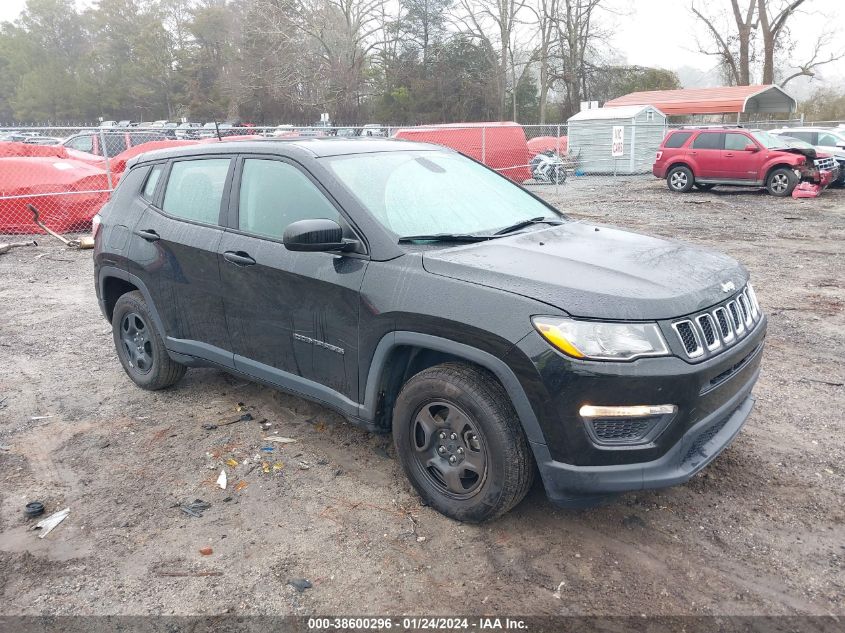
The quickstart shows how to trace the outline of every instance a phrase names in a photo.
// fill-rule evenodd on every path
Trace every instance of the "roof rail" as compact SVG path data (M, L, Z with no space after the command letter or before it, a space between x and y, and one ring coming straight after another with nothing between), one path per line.
M680 130L681 129L710 129L733 128L744 128L744 126L740 124L713 124L711 125L689 125L681 126Z

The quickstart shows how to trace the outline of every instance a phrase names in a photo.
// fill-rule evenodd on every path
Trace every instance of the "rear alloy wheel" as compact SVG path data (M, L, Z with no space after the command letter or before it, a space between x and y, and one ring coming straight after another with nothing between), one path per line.
M447 363L429 368L413 376L402 388L394 407L393 432L397 455L409 480L424 500L442 514L461 521L480 522L494 518L506 512L523 498L531 486L535 468L531 452L515 412L505 391L493 375L481 369L458 363Z
M113 339L118 356L125 371L135 384L147 390L157 390L170 386L180 380L186 371L186 367L170 358L154 325L150 310L142 294L138 290L122 295L116 302L112 318Z
M770 173L767 179L766 186L767 190L771 195L781 197L789 196L798 184L799 179L793 170L783 167L774 170Z
M690 169L683 166L679 166L671 169L667 176L667 184L671 191L682 193L690 191L694 184L694 178Z

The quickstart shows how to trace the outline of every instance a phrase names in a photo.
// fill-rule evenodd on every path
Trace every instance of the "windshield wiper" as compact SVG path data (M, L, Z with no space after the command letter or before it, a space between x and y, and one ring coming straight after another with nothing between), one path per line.
M421 241L444 242L459 242L468 243L484 241L491 239L491 236L466 234L453 234L444 233L440 234L421 235L409 236L404 236L399 238L399 242L403 243Z
M512 225L499 230L494 233L495 236L502 235L513 232L531 225L545 223L545 224L558 225L563 223L558 220L544 216L540 216L518 222Z

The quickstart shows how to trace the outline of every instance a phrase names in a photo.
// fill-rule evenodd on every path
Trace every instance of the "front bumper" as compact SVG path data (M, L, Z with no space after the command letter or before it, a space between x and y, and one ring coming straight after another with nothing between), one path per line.
M537 372L537 381L531 381L526 390L536 410L543 438L531 437L531 444L549 499L560 504L572 506L594 498L627 491L676 485L689 479L722 451L741 429L753 406L751 391L759 375L767 323L764 315L751 333L725 352L697 362L688 362L676 357L645 358L629 363L604 363L577 361L551 350L549 344L530 338L522 341L518 348L530 358ZM638 444L601 445L595 442L584 419L578 415L579 406L589 404L610 406L675 404L679 412L658 434Z
M547 494L552 502L566 506L576 506L590 503L601 497L621 492L673 486L685 482L706 466L727 447L739 432L750 414L754 401L751 390L759 372L759 368L745 387L719 409L699 422L685 433L675 446L660 458L646 463L599 466L576 466L555 461L551 458L545 445L532 445Z

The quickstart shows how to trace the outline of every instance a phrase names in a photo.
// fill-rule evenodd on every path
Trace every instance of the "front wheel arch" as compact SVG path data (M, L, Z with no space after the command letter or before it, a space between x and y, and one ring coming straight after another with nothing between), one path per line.
M781 196L785 197L790 195L795 188L800 182L800 177L795 174L795 167L787 164L776 164L767 171L764 184L768 192L772 195ZM775 172L782 170L786 172L789 183L785 191L777 193L773 192L771 186L770 182Z
M384 335L377 346L371 361L365 388L364 402L360 409L360 417L365 420L373 420L386 430L390 428L390 421L385 425L384 420L392 420L392 411L389 398L390 378L397 369L396 361L402 358L402 347L424 352L430 360L448 357L449 361L473 364L493 374L506 392L516 412L528 440L533 444L545 444L546 440L537 417L522 385L514 372L504 361L490 353L471 345L433 335L407 331L394 331ZM409 376L399 384L393 397L398 393Z

